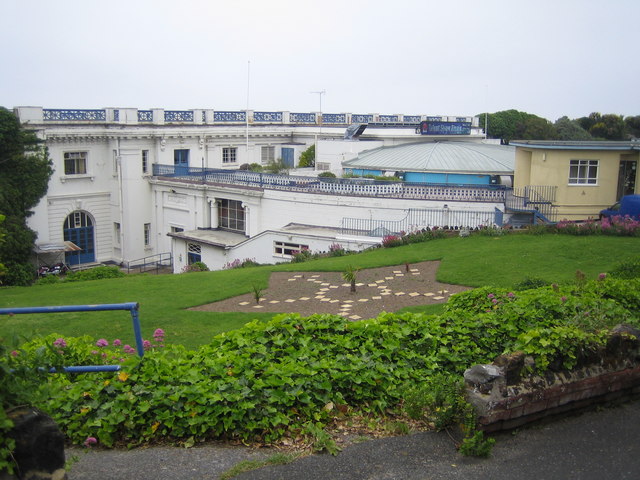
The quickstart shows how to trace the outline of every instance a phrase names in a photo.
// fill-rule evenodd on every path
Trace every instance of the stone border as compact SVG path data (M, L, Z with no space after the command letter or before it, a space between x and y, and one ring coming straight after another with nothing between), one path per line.
M521 375L526 364L533 365L533 359L519 352L509 355L500 356L490 365L476 365L465 371L466 392L468 401L476 408L479 429L489 432L512 429L551 416L567 412L580 410L600 403L624 400L640 396L640 331L630 327L619 325L613 329L604 349L571 371L548 371L543 375Z

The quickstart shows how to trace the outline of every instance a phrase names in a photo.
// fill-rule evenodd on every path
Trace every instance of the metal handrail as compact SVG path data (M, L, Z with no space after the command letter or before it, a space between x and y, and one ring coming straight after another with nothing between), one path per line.
M144 355L144 349L139 317L139 304L135 302L112 304L84 305L50 306L38 307L5 308L0 309L0 315L33 314L40 314L72 312L97 311L109 311L126 310L131 312L132 322L135 337L137 354L142 358ZM111 372L120 370L120 365L91 365L89 366L76 366L62 367L65 372L83 373L92 372ZM52 373L56 372L55 367L48 370Z

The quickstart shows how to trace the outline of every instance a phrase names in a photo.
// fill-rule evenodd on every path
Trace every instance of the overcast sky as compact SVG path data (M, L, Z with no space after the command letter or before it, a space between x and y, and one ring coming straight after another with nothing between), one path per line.
M108 0L1 0L0 105L7 107L34 105L52 108L136 107L140 108L244 110L308 112L320 110L330 113L354 113L467 115L511 109L533 113L553 121L563 115L576 119L593 111L640 116L640 1L636 0L383 0Z

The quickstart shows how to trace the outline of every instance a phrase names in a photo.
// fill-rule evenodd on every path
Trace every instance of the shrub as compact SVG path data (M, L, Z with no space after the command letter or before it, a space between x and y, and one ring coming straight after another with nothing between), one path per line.
M319 174L318 173L318 178L337 178L335 174L331 172L327 171L326 171Z
M311 252L308 248L303 248L303 249L294 253L292 258L291 261L293 263L302 263L309 260L313 258L313 254Z
M226 262L222 269L231 269L251 267L261 265L255 261L255 259L246 258L243 260L237 259L231 262Z
M383 236L382 245L382 246L386 248L390 248L399 246L403 245L403 241L402 238L396 235L388 235L384 237Z
M58 275L49 275L38 278L36 281L36 285L46 285L58 283L62 280L61 279Z
M182 269L182 273L198 272L209 271L209 270L208 266L204 263L200 261L198 261L190 264L186 266Z
M539 278L531 277L525 277L522 281L518 282L514 287L515 290L526 290L538 288L543 287L549 285L549 282Z
M124 277L126 275L116 266L99 266L91 269L76 271L72 271L67 274L64 281L69 282L85 281L103 279Z
M627 279L640 278L640 256L627 260L620 263L612 270L608 273L613 277L623 279Z

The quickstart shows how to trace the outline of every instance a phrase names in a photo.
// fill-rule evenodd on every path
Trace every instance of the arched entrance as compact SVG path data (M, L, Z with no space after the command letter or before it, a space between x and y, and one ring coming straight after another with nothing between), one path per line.
M73 242L82 250L70 252L66 252L65 258L67 265L76 265L84 263L90 263L95 261L94 231L93 221L88 213L81 211L74 211L66 219L64 225L64 240Z

